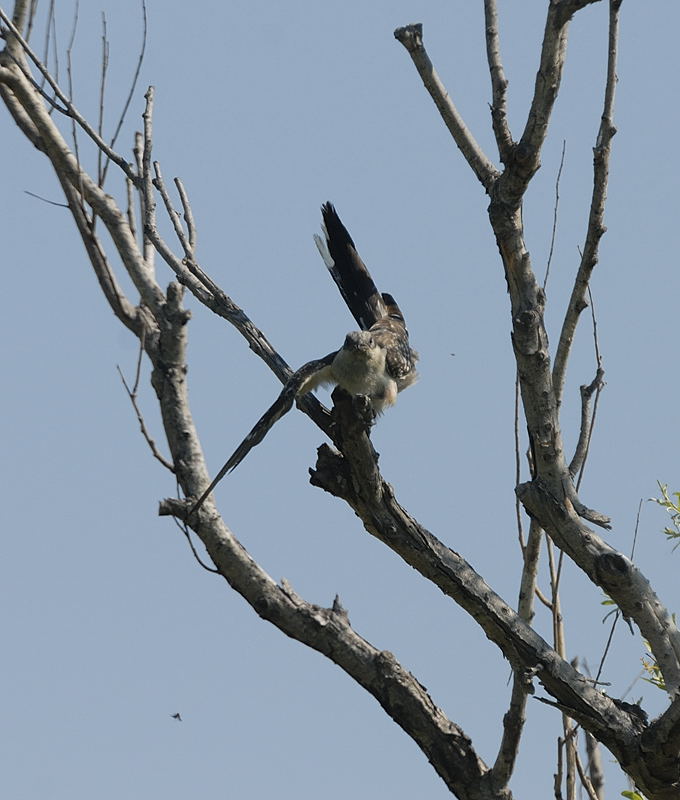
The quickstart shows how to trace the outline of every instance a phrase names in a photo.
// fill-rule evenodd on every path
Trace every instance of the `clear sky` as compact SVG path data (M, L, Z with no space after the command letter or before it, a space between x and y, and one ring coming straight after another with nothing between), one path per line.
M3 296L4 542L0 581L3 641L0 787L11 800L214 797L304 799L448 797L448 792L413 742L339 669L262 621L223 581L199 568L173 521L156 516L158 500L175 492L171 478L149 454L115 369L133 375L137 344L106 307L67 212L24 193L61 200L50 166L17 132L1 110ZM148 0L149 35L142 77L118 149L127 153L141 121L144 88L156 85L155 150L166 176L181 175L189 191L198 225L200 262L295 366L338 347L353 324L313 245L322 201L333 200L380 287L398 298L421 358L421 378L380 421L373 434L385 476L406 508L439 538L464 555L502 597L515 603L520 566L514 510L513 372L507 292L482 190L452 142L406 53L391 35L396 26L422 20L428 51L470 128L493 161L497 160L490 127L482 1L287 3ZM593 285L606 382L581 498L613 518L612 545L629 553L638 501L655 494L657 478L680 489L678 431L677 131L680 124L674 75L680 8L674 0L643 3L623 3L618 95L606 232ZM293 411L219 488L218 505L238 538L274 578L285 577L304 598L328 606L338 592L356 630L377 646L392 651L471 738L483 758L493 763L509 694L509 665L465 613L366 533L349 509L307 483L322 434L301 414ZM523 208L529 247L541 278L549 249L556 177L563 140L567 142L556 245L548 288L547 326L554 345L582 245L590 193L592 152L601 109L606 45L606 3L581 11L571 27L568 61L540 171ZM190 300L190 397L210 466L215 472L279 390L278 382L233 329ZM106 125L112 129L129 86L142 33L138 0L82 1L73 61L75 103L89 117L96 115L102 9L111 44ZM523 125L537 65L546 1L501 2L502 45L508 79L511 127L517 138ZM560 722L556 711L530 699L527 731L513 786L517 799L550 796ZM599 591L567 565L563 593L569 654L597 666L608 633ZM667 522L659 508L644 504L635 559L671 610L678 610L678 562L660 532ZM578 385L592 381L595 369L591 327L584 313L570 369L562 430L569 453L577 440ZM639 675L643 644L621 624L604 673L613 696L622 696ZM627 696L657 714L665 698L639 679ZM162 438L146 367L140 404L159 444ZM57 3L61 76L74 6ZM627 786L605 752L611 797ZM551 621L539 607L536 627L548 639ZM108 190L121 196L114 173Z

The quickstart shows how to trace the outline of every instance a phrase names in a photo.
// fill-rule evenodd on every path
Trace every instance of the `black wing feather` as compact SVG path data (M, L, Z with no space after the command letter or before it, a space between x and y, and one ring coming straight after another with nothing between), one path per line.
M368 330L377 321L386 315L383 299L358 253L355 244L332 204L328 202L322 205L322 215L327 242L327 247L334 264L328 268L342 295L349 309L362 330Z

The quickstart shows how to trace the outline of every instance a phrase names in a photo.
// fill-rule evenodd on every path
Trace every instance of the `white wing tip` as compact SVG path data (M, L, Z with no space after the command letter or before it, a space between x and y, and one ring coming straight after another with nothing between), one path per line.
M314 240L317 248L326 266L329 270L335 268L335 263L329 251L326 239L322 239L320 235L314 234Z

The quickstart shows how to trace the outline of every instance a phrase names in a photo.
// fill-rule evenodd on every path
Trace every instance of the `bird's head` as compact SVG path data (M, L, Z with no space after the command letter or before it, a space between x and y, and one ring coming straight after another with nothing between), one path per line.
M373 350L377 347L376 343L370 332L366 331L352 331L346 335L343 347L344 350L358 354L370 355Z

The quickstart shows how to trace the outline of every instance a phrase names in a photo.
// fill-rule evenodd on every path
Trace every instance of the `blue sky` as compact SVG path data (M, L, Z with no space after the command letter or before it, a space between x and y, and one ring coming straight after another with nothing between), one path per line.
M174 484L146 449L115 367L133 375L137 344L107 309L67 213L24 192L61 200L49 166L2 115L3 182L0 211L4 261L5 535L0 584L5 648L1 736L7 760L0 784L14 800L209 796L307 798L450 796L419 750L342 671L265 623L221 580L199 568L173 522L156 517L158 499L174 494ZM373 434L384 474L409 512L471 563L503 598L516 602L520 564L514 515L513 363L506 282L486 215L486 197L446 131L392 29L409 22L423 21L427 49L471 130L494 162L481 2L218 3L148 0L149 34L142 78L117 149L126 153L141 122L144 88L156 85L155 152L167 177L182 176L197 216L200 263L295 366L336 348L353 324L313 245L322 201L333 200L381 289L393 293L406 314L414 347L421 351L420 379L378 423ZM670 76L680 11L673 1L624 3L614 141L605 235L593 285L607 383L581 495L585 503L613 516L612 545L629 552L639 499L655 494L657 478L680 489L677 462L677 317L680 282L676 246L678 109ZM367 534L347 508L307 483L322 436L302 414L290 413L219 489L218 506L237 537L274 578L285 577L304 598L328 606L338 592L356 630L378 647L393 651L492 763L509 694L507 663L466 614ZM567 67L540 169L523 207L529 249L541 278L550 246L555 178L566 139L558 230L548 290L547 332L555 343L585 232L606 54L606 6L603 2L578 14L571 28ZM210 467L215 472L280 389L275 379L234 330L190 300L190 397ZM111 49L107 120L110 131L127 92L142 31L137 1L82 3L73 61L75 103L90 118L97 110L101 10L106 12ZM533 86L546 4L499 2L512 131L520 136ZM563 593L569 654L597 665L608 633L599 591L568 565ZM554 710L533 700L513 788L518 799L549 794L560 722ZM666 523L660 508L644 505L635 559L671 610L678 609L677 561L660 532ZM578 386L594 376L592 330L584 314L570 365L563 420L567 453L578 433ZM605 671L612 695L620 697L639 674L643 642L620 625ZM156 440L163 441L145 368L141 404ZM664 697L639 680L629 694L657 714ZM58 32L62 48L70 32L72 4L59 3ZM605 754L611 796L627 785ZM539 607L536 628L549 638L551 620ZM112 172L109 191L120 197L120 183Z

